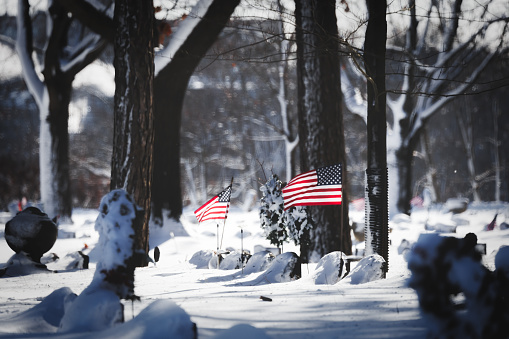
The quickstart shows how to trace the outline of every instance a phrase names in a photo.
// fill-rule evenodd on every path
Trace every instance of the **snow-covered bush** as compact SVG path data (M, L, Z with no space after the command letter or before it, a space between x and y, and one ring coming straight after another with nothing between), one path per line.
M499 251L495 259L495 272L491 271L481 264L481 254L476 250L477 238L474 233L469 233L462 239L450 237L442 237L436 234L422 234L413 248L408 262L408 266L412 273L409 285L416 290L422 312L429 320L431 336L443 338L509 338L509 288L509 274L506 270L509 266L509 251L503 247Z
M290 240L291 238L294 242L296 246L309 241L309 230L313 228L313 223L311 218L308 214L305 206L293 206L285 211L286 217L286 223L288 230Z
M284 209L282 193L283 184L279 179L277 175L273 174L271 178L263 185L261 186L262 196L260 203L260 212L261 226L265 233L267 239L273 244L279 247L288 239L288 234L286 226L286 214L284 213Z
M134 267L130 262L134 254L134 233L133 224L135 220L138 208L129 194L120 189L115 190L104 196L100 204L99 213L94 227L99 234L99 240L96 248L100 249L101 253L92 282L72 303L66 311L61 321L59 331L66 332L98 331L110 328L124 321L123 306L119 299L135 299L134 290Z

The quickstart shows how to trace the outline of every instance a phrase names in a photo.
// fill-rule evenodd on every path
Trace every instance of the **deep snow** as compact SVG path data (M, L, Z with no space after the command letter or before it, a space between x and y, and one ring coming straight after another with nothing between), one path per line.
M266 272L244 273L240 270L223 270L200 268L189 262L194 254L200 251L215 250L217 231L223 237L223 220L218 228L214 222L197 224L191 208L185 210L181 223L169 222L167 227L151 232L151 247L158 246L161 252L160 262L136 270L135 292L142 300L138 302L124 302L126 324L98 333L55 333L64 309L63 298L72 292L79 295L92 282L99 254L94 248L99 237L93 226L99 213L94 210L75 210L73 215L74 225L59 225L59 237L54 246L42 259L48 258L50 253L56 253L61 259L46 265L57 272L45 272L17 277L0 277L0 337L38 338L43 337L74 338L113 337L158 337L156 331L168 332L175 324L168 325L168 313L176 314L185 323L186 312L197 326L199 338L227 337L260 338L265 336L276 338L426 338L427 324L421 315L415 291L406 285L410 274L405 259L411 246L422 233L434 232L425 230L426 220L429 228L440 223L457 225L456 232L444 235L462 237L471 232L476 233L479 243L487 244L487 253L482 260L488 268L493 269L495 254L500 246L509 244L509 230L501 230L499 226L504 221L509 222L509 205L484 204L470 207L465 212L455 215L446 212L445 207L437 206L430 210L416 210L411 217L397 215L391 221L389 268L387 278L364 283L354 279L355 263L349 276L335 284L314 284L328 279L315 279L316 264L302 265L302 279L289 282L275 283ZM246 212L232 206L224 229L223 248L241 249L241 227L243 231L243 249L253 253L255 245L272 246L264 238L257 210ZM80 250L90 254L90 269L68 269L72 254ZM0 223L0 268L14 253L7 245L3 236L4 225ZM497 227L492 231L485 230L485 225L491 221L498 212ZM357 221L364 220L364 212L351 209L351 218ZM284 244L284 252L299 251L293 244ZM354 241L354 248L361 251L365 244Z

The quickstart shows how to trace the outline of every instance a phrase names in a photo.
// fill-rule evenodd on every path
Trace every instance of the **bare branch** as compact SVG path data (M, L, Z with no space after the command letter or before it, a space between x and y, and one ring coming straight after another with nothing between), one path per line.
M19 0L18 6L17 25L17 38L16 49L21 61L23 75L28 88L35 100L38 106L42 108L43 102L44 86L36 71L34 61L32 58L33 51L32 46L32 32L31 19L29 13L30 6L27 0Z

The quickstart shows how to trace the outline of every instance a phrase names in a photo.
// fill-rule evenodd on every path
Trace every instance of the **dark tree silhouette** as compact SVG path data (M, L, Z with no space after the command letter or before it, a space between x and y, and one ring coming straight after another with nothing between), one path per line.
M386 102L385 79L385 59L387 28L386 15L386 1L376 0L367 0L368 14L369 15L364 48L364 63L367 76L367 132L368 152L366 176L367 180L366 193L366 243L367 255L371 251L382 256L386 260L385 273L388 267L388 184L386 134Z
M134 253L148 253L148 232L150 216L150 205L152 179L153 127L153 106L152 101L154 70L153 35L154 10L152 1L123 0L116 0L114 19L116 29L114 43L115 56L114 60L115 72L115 82L114 139L112 159L111 189L122 188L132 195L136 204L144 210L143 214L135 219L133 226L135 233ZM143 266L148 263L146 255L140 255L135 260L137 266Z
M343 163L343 169L347 169L346 160L342 112L341 105L339 46L337 23L335 12L335 1L331 0L296 0L295 16L296 20L298 96L299 131L301 158L301 172L338 163ZM308 210L316 226L309 233L309 243L301 243L301 256L304 262L315 261L331 251L341 250L347 254L351 254L351 241L348 223L348 201L345 187L343 187L343 206L310 206ZM348 182L346 170L343 170L343 185Z

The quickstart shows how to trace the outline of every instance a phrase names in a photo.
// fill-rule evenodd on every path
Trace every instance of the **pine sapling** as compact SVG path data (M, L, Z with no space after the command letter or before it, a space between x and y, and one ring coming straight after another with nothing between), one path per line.
M286 214L284 213L284 209L282 193L283 184L279 179L277 175L273 174L271 178L263 185L259 188L262 192L262 197L260 201L260 212L261 226L265 233L267 239L269 240L271 244L275 245L279 248L284 242L288 240L288 232L286 228Z

